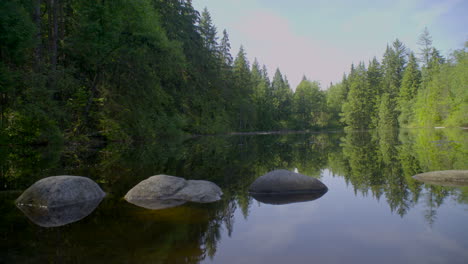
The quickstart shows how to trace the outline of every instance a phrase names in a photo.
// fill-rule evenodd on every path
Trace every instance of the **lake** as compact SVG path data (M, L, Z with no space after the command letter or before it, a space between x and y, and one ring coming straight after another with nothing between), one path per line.
M271 135L206 136L182 140L165 140L130 146L115 144L91 148L76 144L41 147L3 147L0 151L0 263L345 263L468 263L468 187L449 187L424 184L415 180L411 176L421 172L453 169L468 169L468 131L460 129L413 129L395 131L306 133ZM108 195L93 212L79 221L58 227L44 228L31 221L15 206L14 201L23 191L37 180L51 175L80 175L89 177L96 181ZM222 201L208 204L188 203L177 207L160 210L149 210L127 203L123 198L126 192L139 182L151 176L163 173L180 177L213 181L224 190ZM279 205L265 204L249 196L247 189L256 178L274 169L286 169L317 178L328 186L328 192L316 200Z

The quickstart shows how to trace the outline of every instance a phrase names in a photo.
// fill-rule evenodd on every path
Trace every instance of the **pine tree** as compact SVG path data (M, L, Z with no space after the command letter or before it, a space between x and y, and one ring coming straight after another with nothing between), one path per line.
M410 53L408 63L404 73L398 99L398 109L401 113L398 119L400 127L408 126L413 118L414 99L416 96L420 86L421 82L421 74L419 70L416 58L414 53Z
M399 114L397 107L397 99L406 62L406 47L397 39L393 42L392 47L387 46L383 61L383 70L384 72L382 84L382 91L383 93L379 108L379 120L378 127L384 126L386 128L399 125L397 121ZM386 107L390 107L390 109L382 109Z
M252 84L252 78L248 61L243 46L241 46L234 62L233 72L235 85L235 97L234 99L236 107L238 110L238 117L236 123L238 123L237 128L241 130L245 130L254 127L254 117L255 111L254 106L252 102L253 91Z
M421 46L419 55L421 56L420 60L423 64L423 66L427 66L429 63L430 56L432 48L432 38L427 28L426 26L423 31L420 35L418 39L417 44Z
M267 84L268 88L271 84L271 83L270 79L268 75L268 71L266 65L263 65L262 70L261 69L262 76L264 80Z
M349 129L367 129L371 127L372 117L370 113L374 110L373 107L374 98L373 98L367 74L364 63L360 63L348 80L350 81L350 90L348 94L347 101L343 106L343 119ZM353 65L352 69L354 69Z
M231 47L228 34L226 30L224 28L223 32L223 36L221 40L221 42L218 49L219 49L220 55L221 58L223 63L228 66L232 66L233 60L231 53L230 54Z
M216 52L218 47L217 40L217 30L212 21L211 16L207 8L205 7L201 15L200 22L199 21L200 34L202 37L204 45L208 50L212 52Z
M288 121L290 117L292 96L293 95L292 91L289 86L289 83L287 82L287 78L283 79L283 76L277 67L272 83L272 102L273 106L274 118L278 124L278 128L287 128L288 124Z
M369 113L371 116L371 123L370 127L376 127L378 122L378 111L380 99L382 92L382 70L380 64L376 58L374 57L372 61L370 61L367 73L367 76L369 84L369 90L370 102L371 106L368 107L373 110Z

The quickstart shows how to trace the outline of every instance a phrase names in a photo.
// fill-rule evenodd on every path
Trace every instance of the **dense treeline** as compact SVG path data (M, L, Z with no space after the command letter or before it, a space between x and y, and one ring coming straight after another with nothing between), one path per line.
M375 128L384 129L400 127L468 126L468 54L466 49L456 51L447 59L440 55L439 51L433 47L431 37L426 28L419 38L418 43L421 47L420 60L397 39L391 45L387 47L381 63L375 57L366 67L363 61L356 66L352 65L349 74L344 76L342 82L331 86L328 91L328 101L331 106L331 113L335 119L341 117L340 122L350 129L370 129ZM468 41L464 47L468 48Z
M343 77L343 82L333 85L326 91L321 90L319 83L304 78L296 89L292 90L286 76L278 68L270 80L266 67L256 60L250 65L244 47L233 59L228 33L224 30L221 39L207 9L200 13L193 8L190 0L118 0L114 1L68 0L5 0L0 3L0 142L41 143L65 139L86 140L95 137L126 142L179 134L211 134L235 131L300 130L344 126L355 129L419 126L454 126L467 125L467 56L465 50L455 51L451 59L446 59L433 47L427 30L421 37L422 52L420 61L397 39L386 51L381 62L374 58L367 67L362 63L351 67L351 72Z
M251 67L242 47L234 60L231 55L228 33L224 30L220 41L207 9L200 14L192 7L190 0L93 1L89 0L8 0L0 2L0 59L1 137L15 143L37 143L60 139L77 138L87 139L96 136L112 140L130 141L180 133L208 134L232 131L246 131L294 128L299 129L324 126L325 98L317 84L304 79L299 88L300 95L294 95L285 76L277 69L272 81L267 74L267 69L255 60Z

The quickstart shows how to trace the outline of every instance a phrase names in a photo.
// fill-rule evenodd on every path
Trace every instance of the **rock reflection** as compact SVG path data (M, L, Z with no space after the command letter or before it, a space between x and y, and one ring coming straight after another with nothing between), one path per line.
M312 201L318 199L324 195L328 191L321 191L323 192L302 193L298 193L276 194L252 194L253 198L258 201L265 204L280 205L295 203L306 202Z
M24 204L17 204L17 207L33 222L38 225L42 227L57 227L69 224L80 220L84 218L93 212L98 206L102 200L102 198L98 199L92 200L87 201L64 206L56 207L39 206L35 206Z
M140 199L127 199L128 202L137 206L153 210L165 209L174 207L182 205L186 203L186 201L182 200L168 199L170 200L152 199L154 200L144 199L146 200Z

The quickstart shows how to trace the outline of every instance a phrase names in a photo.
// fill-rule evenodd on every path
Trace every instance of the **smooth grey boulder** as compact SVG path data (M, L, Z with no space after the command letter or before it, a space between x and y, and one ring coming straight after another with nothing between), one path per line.
M315 178L304 175L286 170L274 170L258 178L253 182L249 188L249 192L253 194L273 194L296 193L305 193L322 192L326 192L328 189L322 182Z
M102 198L93 200L57 207L49 207L27 206L28 205L18 206L18 207L31 221L40 226L45 227L57 227L76 222L84 218L90 214L95 210L102 200Z
M135 186L125 195L124 199L131 203L144 208L153 209L163 209L178 206L188 202L206 203L213 202L220 200L223 193L221 189L214 183L208 181L196 180L187 180L178 177L166 175L156 175L142 181Z
M208 181L200 180L188 180L186 186L179 191L175 195L171 196L175 199L183 200L200 203L207 203L214 202L220 200L223 193L220 187L213 183Z
M88 178L79 176L71 176L66 175L62 176L53 176L42 179L36 182L21 194L19 198L16 201L17 206L31 206L47 208L60 207L88 201L99 200L103 198L105 194L99 186L92 180Z
M173 195L186 186L186 180L178 177L166 175L155 175L157 176L152 176L142 181L128 191L124 198L126 201L133 200L153 200L157 199L166 200L170 200Z
M444 171L435 171L418 174L413 176L414 179L427 183L432 184L448 186L468 186L468 170L446 170Z

